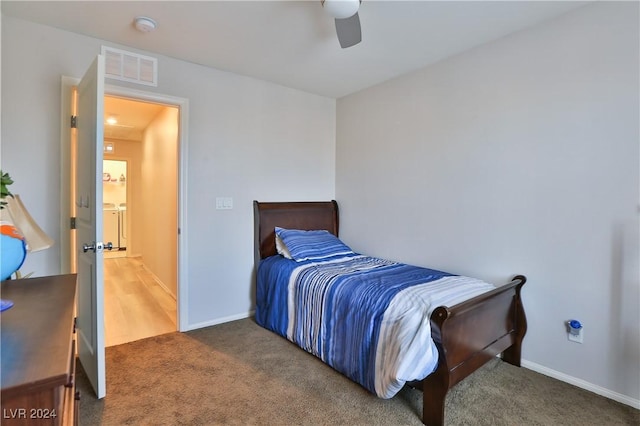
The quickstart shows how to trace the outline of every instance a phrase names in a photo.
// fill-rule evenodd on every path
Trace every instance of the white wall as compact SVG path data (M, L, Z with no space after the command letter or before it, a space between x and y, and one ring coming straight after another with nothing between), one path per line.
M165 107L145 129L142 144L141 182L143 187L141 203L144 209L143 219L135 230L142 234L142 259L145 265L164 285L176 299L178 295L177 286L177 265L175 261L177 257L178 199L178 163L179 159L178 136L179 108Z
M305 93L266 82L159 56L159 84L158 88L134 87L164 94L189 99L189 114L187 164L187 216L183 237L187 238L188 322L183 327L192 328L248 315L253 305L253 221L252 200L331 199L335 194L335 100ZM15 180L12 190L20 195L35 219L54 240L60 241L60 147L61 75L81 77L101 48L103 41L31 23L2 15L2 72L2 128L1 165ZM30 255L24 266L24 271L35 271L37 276L60 272L60 249L58 245L51 249ZM215 196L233 197L233 210L215 210Z
M563 17L472 50L425 69L338 100L336 194L341 210L341 237L358 251L477 277L501 284L517 273L529 276L523 291L529 326L522 355L530 367L550 373L637 406L640 396L639 243L639 40L638 3L607 3L588 6ZM584 322L584 344L568 342L564 322L572 317Z

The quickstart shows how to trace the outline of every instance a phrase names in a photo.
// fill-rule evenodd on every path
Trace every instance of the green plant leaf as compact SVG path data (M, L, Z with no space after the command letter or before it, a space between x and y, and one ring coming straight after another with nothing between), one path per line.
M8 188L8 186L14 183L9 174L0 170L0 209L4 208L7 203L3 199L7 197L12 195Z

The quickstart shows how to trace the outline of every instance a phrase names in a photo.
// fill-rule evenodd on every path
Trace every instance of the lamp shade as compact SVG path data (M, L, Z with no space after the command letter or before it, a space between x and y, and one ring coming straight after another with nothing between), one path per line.
M334 18L339 19L343 19L348 18L352 16L357 13L360 5L360 0L324 0L323 6L327 13Z
M4 209L6 210L12 223L19 231L23 235L27 245L28 252L34 252L46 249L50 247L54 244L54 240L49 237L38 225L29 213L22 202L19 195L15 194L4 199L7 203Z

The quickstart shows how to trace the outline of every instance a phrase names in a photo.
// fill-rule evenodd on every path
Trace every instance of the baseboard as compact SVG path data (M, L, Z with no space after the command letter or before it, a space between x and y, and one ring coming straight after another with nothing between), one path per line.
M640 400L621 394L574 377L526 360L521 360L521 366L539 373L567 383L613 400L640 410Z
M149 269L143 261L142 266L151 276L156 283L172 298L177 301L176 297L160 279L156 276L154 272Z
M254 315L254 311L253 310L249 312L244 314L240 314L219 318L214 320L192 324L187 325L182 331L189 331L202 328L216 325L237 320L248 318Z
M127 252L125 251L121 251L118 250L114 251L104 251L103 255L105 259L118 258L122 258L127 257Z

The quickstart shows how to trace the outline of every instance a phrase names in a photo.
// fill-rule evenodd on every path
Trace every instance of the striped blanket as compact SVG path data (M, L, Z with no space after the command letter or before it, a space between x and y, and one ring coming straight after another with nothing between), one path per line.
M494 288L491 284L472 278L457 276L443 272L367 256L355 255L324 261L296 262L278 255L263 260L258 268L256 319L258 324L285 337L381 398L391 398L409 381L423 379L437 367L438 353L432 340L429 317L437 306L451 306Z

